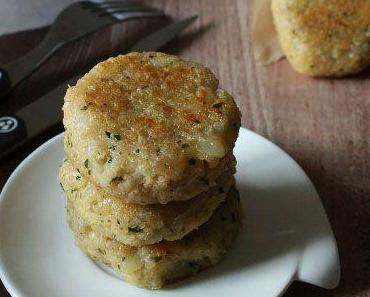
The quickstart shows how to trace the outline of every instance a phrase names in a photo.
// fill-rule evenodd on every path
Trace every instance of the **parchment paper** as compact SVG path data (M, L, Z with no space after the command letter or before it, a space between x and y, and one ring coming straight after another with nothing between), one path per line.
M281 59L284 55L280 46L277 33L273 22L273 17L271 9L271 0L254 0L254 5L253 10L251 32L251 37L255 59L259 62L263 64L269 64Z

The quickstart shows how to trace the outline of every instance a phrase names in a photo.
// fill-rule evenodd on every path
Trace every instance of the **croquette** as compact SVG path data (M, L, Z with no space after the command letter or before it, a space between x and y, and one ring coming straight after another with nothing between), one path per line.
M216 208L224 201L227 194L234 183L233 172L225 172L219 179L216 186L187 201L177 201L171 202L165 205L157 204L143 205L130 203L126 203L119 197L112 196L90 182L67 161L63 163L60 172L60 181L65 192L69 203L79 214L84 221L105 236L115 239L127 245L136 246L153 244L163 240L171 241L180 239L209 220Z
M216 185L216 180L234 160L232 151L240 125L240 112L233 99L226 91L218 88L218 81L209 69L197 63L182 60L175 56L152 52L145 53L132 53L111 58L97 65L74 85L68 88L64 102L65 151L69 161L96 185L117 196L122 196L129 202L144 204L165 203L172 201L188 200Z
M281 45L289 61L298 72L312 76L327 77L338 77L359 72L370 65L370 0L272 0L272 10L275 24L279 37Z
M225 201L217 209L211 219L197 230L189 234L180 240L168 242L164 241L156 244L138 247L134 247L123 244L117 240L100 233L93 225L88 224L71 204L67 203L68 220L75 237L77 243L83 251L95 261L108 265L122 278L128 282L144 288L157 289L173 282L195 274L208 267L217 263L231 246L236 236L240 222L240 209L237 189L232 188Z

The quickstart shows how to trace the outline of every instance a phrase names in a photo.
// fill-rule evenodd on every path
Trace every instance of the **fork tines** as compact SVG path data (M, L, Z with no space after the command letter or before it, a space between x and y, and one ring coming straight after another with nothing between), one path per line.
M85 7L90 9L96 11L100 12L100 15L103 16L108 15L120 19L120 17L126 16L127 13L133 14L137 13L141 15L144 14L149 17L153 16L159 16L164 15L162 11L155 9L149 7L144 5L137 1L87 1L83 3Z

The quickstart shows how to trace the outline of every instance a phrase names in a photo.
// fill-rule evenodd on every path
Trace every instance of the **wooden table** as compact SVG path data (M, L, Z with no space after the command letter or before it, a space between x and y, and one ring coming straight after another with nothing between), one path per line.
M361 297L370 296L370 71L349 79L333 80L313 79L296 74L285 60L268 67L255 64L248 35L250 21L251 1L245 0L177 0L150 1L153 6L164 8L169 15L176 19L198 13L201 17L185 35L162 50L180 55L208 65L219 77L221 86L233 94L243 114L243 126L255 131L271 140L288 152L306 171L320 194L338 241L342 270L342 278L339 288L330 291L299 283L292 284L284 296L320 296ZM139 36L157 27L165 21L152 20L141 23L136 21L107 28L61 51L17 89L10 101L9 108L16 109L38 97L72 75L84 71L106 56L121 51ZM0 37L0 64L21 56L37 44L47 32L46 28ZM0 186L2 187L12 171L28 154L44 141L63 130L58 125L0 164ZM0 284L0 296L10 296Z

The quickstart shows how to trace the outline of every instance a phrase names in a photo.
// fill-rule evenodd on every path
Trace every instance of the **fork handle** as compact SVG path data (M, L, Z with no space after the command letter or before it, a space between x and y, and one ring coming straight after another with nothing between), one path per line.
M14 87L27 77L34 71L57 50L61 45L50 38L48 33L45 39L40 42L39 45L23 56L14 61L2 66L0 69L0 105L3 100L10 92Z
M0 68L0 98L2 98L6 96L10 93L11 89L11 85L10 81L9 76L6 70L2 68Z
M5 115L0 115L0 156L9 152L17 147L26 141L27 137L27 129L24 120L17 116L13 114L7 114Z

